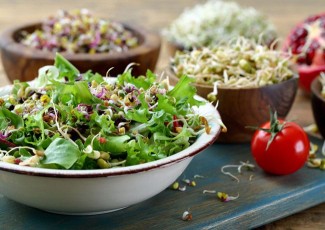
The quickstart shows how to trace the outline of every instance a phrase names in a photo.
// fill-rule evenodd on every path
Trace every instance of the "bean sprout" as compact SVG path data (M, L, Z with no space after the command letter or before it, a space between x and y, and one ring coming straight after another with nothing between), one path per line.
M279 51L274 50L243 37L240 37L227 42L222 42L215 46L211 47L204 47L200 49L195 49L191 51L178 51L171 60L171 69L178 78L185 74L195 79L197 84L210 85L216 85L223 88L242 88L257 87L280 83L294 77L294 72L291 67L290 57Z

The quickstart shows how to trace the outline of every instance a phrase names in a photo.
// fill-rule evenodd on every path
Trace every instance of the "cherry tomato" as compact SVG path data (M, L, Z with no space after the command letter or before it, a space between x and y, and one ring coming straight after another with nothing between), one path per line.
M267 122L259 128L270 130L268 131L270 132L259 129L254 133L251 144L251 150L256 163L266 172L279 175L284 175L293 173L300 169L306 162L309 155L310 143L306 134L300 126L293 122L286 122L276 119L277 124L275 128L274 122ZM272 131L274 133L274 137L272 141Z

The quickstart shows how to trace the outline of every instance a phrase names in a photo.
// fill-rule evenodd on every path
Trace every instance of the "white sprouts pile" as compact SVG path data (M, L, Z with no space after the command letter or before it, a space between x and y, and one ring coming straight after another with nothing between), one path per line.
M236 2L226 2L215 0L210 0L205 3L196 5L192 8L185 9L181 15L176 19L166 28L162 32L163 34L169 41L180 44L186 48L208 46L222 40L228 40L239 36L243 36L252 39L256 41L260 39L263 44L270 44L277 36L276 30L273 24L261 13L255 9L250 7L248 8L240 7Z
M230 41L221 43L209 48L207 47L190 51L178 51L171 60L171 70L178 78L185 74L195 79L197 84L212 85L217 85L224 88L249 88L275 84L282 82L294 77L295 73L292 69L292 63L289 56L282 52L273 49L243 37L239 37Z

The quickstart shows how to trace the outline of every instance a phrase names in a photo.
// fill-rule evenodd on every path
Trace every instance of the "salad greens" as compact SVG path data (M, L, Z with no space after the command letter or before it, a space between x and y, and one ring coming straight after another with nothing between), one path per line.
M40 69L38 78L30 83L15 81L10 94L0 98L0 160L11 163L35 167L62 169L94 169L127 166L149 162L170 156L186 148L196 140L197 136L204 132L210 132L205 118L194 112L193 106L199 106L205 103L194 98L196 91L195 87L189 84L194 80L184 75L175 87L170 90L166 82L157 83L155 74L148 70L146 76L133 77L129 68L113 81L90 71L82 74L70 63L57 53L54 66L45 66Z

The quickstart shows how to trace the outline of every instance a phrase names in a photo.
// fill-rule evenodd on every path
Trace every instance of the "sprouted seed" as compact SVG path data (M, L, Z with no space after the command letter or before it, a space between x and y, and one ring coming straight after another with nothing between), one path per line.
M195 176L194 174L194 179L199 178L206 178L204 176L197 174Z
M204 47L200 49L194 49L191 51L177 51L175 55L171 60L171 71L179 78L184 75L194 78L197 84L218 86L220 88L242 88L257 87L275 84L285 81L294 77L295 73L292 67L291 57L283 52L269 48L253 41L247 39L243 37L240 37L226 42L222 42L215 46L211 47ZM208 95L210 100L216 100L215 91Z
M239 198L239 194L238 192L237 196L230 196L226 193L222 192L218 192L217 195L218 198L223 202L227 202L233 200L235 200Z
M175 182L171 185L171 189L176 190L178 190L180 185L179 186L179 182L175 181L177 182Z
M317 153L319 149L318 145L311 143L310 144L311 147L310 148L309 157L307 162L307 166L311 168L317 168L323 170L325 170L325 140L321 149L321 153L323 157L317 157Z
M222 192L218 192L215 190L203 190L203 194L209 193L210 194L217 194L217 198L221 201L223 202L227 202L233 200L235 200L239 198L239 194L238 192L237 196L230 196L226 193Z
M240 182L239 178L232 174L232 173L225 171L225 169L230 168L237 168L238 173L242 173L241 172L242 167L247 167L247 169L254 169L255 166L252 164L248 162L240 162L240 164L238 165L226 165L221 168L221 172L224 174L229 176L234 179L239 183Z
M304 127L303 128L305 132L310 133L314 133L312 134L318 133L318 128L316 124L314 123L311 124Z
M309 158L315 158L316 156L316 154L319 148L318 145L314 144L315 143L310 142L310 145Z
M186 191L186 186L182 186L181 188L181 186L177 189L182 192Z
M203 194L210 193L211 194L215 194L216 192L216 190L203 190Z
M187 221L192 220L193 217L191 212L188 210L187 210L183 212L182 216L182 220Z
M186 192L186 186L182 186L178 183L180 182L175 181L170 187L172 190L176 190L184 192L185 190Z
M138 46L138 39L131 31L127 29L120 23L113 21L101 19L93 16L89 10L85 9L80 9L68 11L59 10L56 15L49 17L42 23L41 28L30 33L23 30L21 44L42 50L54 52L83 53L91 53L122 52Z
M234 37L243 36L255 40L260 40L265 44L270 44L277 36L276 30L273 24L261 13L252 7L246 8L240 6L234 2L230 2L210 0L205 3L196 5L192 8L185 9L180 16L173 21L169 26L162 31L163 35L170 41L181 45L188 49L194 47L208 46L216 43L222 40L228 40Z
M190 186L195 187L196 186L196 182L193 180L187 179L183 179L183 182Z

